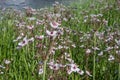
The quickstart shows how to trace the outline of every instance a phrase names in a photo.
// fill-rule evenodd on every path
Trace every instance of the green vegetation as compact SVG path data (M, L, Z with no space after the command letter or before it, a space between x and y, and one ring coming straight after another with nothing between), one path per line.
M36 10L28 7L23 10L5 9L0 9L0 80L120 80L120 4L119 0L118 1L110 0L86 0L82 1L80 0L79 3L74 3L70 5L72 6L67 7L56 2L53 8Z

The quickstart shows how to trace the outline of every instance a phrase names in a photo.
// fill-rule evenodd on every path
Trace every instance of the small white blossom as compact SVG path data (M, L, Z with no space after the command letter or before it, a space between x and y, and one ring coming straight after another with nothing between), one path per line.
M111 61L115 59L113 55L109 55L109 56L108 60Z
M40 68L39 70L39 74L43 74L43 68Z
M28 42L27 37L25 37L22 42L18 43L18 46L22 47L28 44Z
M101 51L98 55L98 56L102 56L103 55L103 51Z
M37 35L34 37L40 40L42 40L44 37L44 35L37 36Z
M88 48L86 51L86 54L90 54L91 52L90 48L89 50Z
M5 60L5 64L10 64L12 62L9 60Z
M32 24L31 26L27 26L28 29L32 30L34 27Z

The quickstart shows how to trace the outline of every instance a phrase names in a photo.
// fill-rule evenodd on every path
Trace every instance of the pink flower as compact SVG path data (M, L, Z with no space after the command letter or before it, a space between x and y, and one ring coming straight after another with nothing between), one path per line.
M46 31L47 35L48 35L52 37L56 37L57 35L57 31L47 31L49 30Z
M50 26L55 29L58 28L58 27L60 24L54 21L50 23Z
M57 64L50 65L50 67L49 65L50 69L54 70L58 70L60 67L60 65L56 63Z
M18 43L18 46L21 47L22 47L28 44L28 42L27 37L25 37L22 42Z
M31 26L27 26L28 29L31 30L35 27L32 25Z
M76 64L72 63L73 64L69 64L67 65L71 68L69 69L68 69L67 73L70 74L73 72L76 72L80 74L81 75L83 75L85 73L81 70L80 70Z
M37 35L34 37L40 40L42 40L44 37L44 35L37 36Z
M48 67L53 70L57 70L61 68L62 67L66 67L66 65L59 64L54 62L54 60L50 61L52 62L46 63L50 66Z

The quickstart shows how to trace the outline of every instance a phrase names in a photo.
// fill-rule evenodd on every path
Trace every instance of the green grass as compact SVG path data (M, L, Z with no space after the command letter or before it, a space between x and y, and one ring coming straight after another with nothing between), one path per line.
M94 51L89 55L85 55L85 50L94 47L99 47L99 48L104 50L106 48L106 44L108 46L112 46L116 43L115 42L108 44L110 43L105 43L100 40L96 37L95 32L90 31L92 30L102 32L107 30L107 28L111 27L113 32L117 30L113 30L115 29L120 30L120 11L116 9L115 1L113 0L104 1L102 3L98 3L99 0L85 0L84 2L76 3L72 4L68 10L74 19L74 20L71 19L66 22L62 22L62 26L65 26L73 31L73 30L79 35L70 34L66 34L62 37L63 39L67 37L68 36L70 36L70 39L76 44L76 48L74 48L70 47L70 49L66 51L69 52L71 57L79 67L81 69L85 71L87 70L91 72L92 77L89 76L85 74L82 76L76 73L73 73L69 75L63 72L58 72L58 74L55 74L55 72L48 69L48 68L45 63L45 71L44 75L39 75L38 72L38 64L41 59L41 57L36 58L35 55L36 57L37 50L35 46L36 42L26 46L21 49L20 50L16 49L17 45L17 41L15 44L13 41L17 37L19 32L16 28L15 23L15 19L20 20L20 18L15 15L14 11L6 11L9 13L5 13L1 11L0 12L0 13L3 18L0 22L0 65L2 65L6 67L5 69L0 68L0 72L5 72L2 74L0 74L0 80L47 80L47 77L49 77L51 73L54 76L59 75L63 77L67 77L67 79L68 80L120 80L120 61L119 56L115 54L116 48L109 52L111 53L105 52L102 57L97 56L97 54L101 51ZM103 18L108 21L108 25L104 25L101 23L98 25L90 23L83 23L84 17L84 16L94 14L99 14L99 13L103 14ZM84 36L87 32L92 34L92 36L89 40L82 42L80 42L80 38ZM109 54L111 54L115 55L116 59L115 61L108 61ZM107 1L108 5L112 5L113 7L112 8L107 10L102 9L100 9L105 7L106 5L105 1ZM62 51L59 50L55 53L58 53L53 57L58 60L60 55L61 56ZM6 60L10 60L12 62L11 63L7 65L3 62ZM21 19L22 19L27 22L26 18L28 17L24 15ZM43 34L43 30L41 33L37 32L37 28L34 34ZM94 8L90 8L91 3L92 4L96 5L95 6ZM84 48L80 48L81 44L86 46ZM31 23L32 22L28 22L28 24L35 24L35 22ZM46 40L44 43L51 44ZM81 13L88 11L85 15ZM37 15L37 18L42 17L39 15ZM84 31L81 34L80 31ZM118 35L117 39L120 39L119 37ZM45 49L49 51L49 48ZM58 80L58 78L55 78L55 80ZM119 47L118 51L119 49L120 51L120 45ZM65 80L67 80L66 79L62 79Z

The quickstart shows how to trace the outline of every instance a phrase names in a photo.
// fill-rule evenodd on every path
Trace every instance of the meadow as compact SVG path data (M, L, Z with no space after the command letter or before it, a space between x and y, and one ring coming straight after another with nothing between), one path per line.
M23 10L19 10L8 8L4 8L0 9L0 80L120 80L120 0L84 0L84 1L71 4L70 6L66 6L59 3L55 2L52 7L49 8L33 9L29 7L25 7Z

